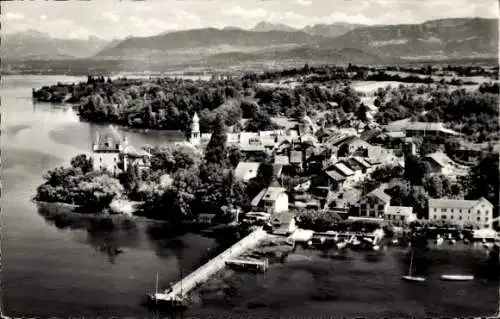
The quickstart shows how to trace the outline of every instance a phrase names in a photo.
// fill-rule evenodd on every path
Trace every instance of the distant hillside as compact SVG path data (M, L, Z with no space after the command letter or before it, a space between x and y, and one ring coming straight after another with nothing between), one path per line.
M498 48L498 20L494 19L466 18L448 19L436 20L414 25L389 25L365 27L352 30L338 37L325 39L318 44L322 48L354 47L364 51L386 56L409 58L456 58L490 56L497 56Z
M354 29L367 26L360 24L355 24L340 22L337 23L329 24L318 24L311 26L307 26L302 30L307 33L312 35L328 37L336 37L344 34Z
M29 31L3 35L0 50L2 58L23 60L28 59L66 59L90 57L94 55L105 47L110 42L93 36L87 39L55 39L44 33L32 30Z
M203 62L209 65L226 66L234 64L271 61L284 62L309 63L348 64L349 63L370 65L377 64L383 64L399 62L399 59L389 59L355 49L350 48L336 49L321 49L309 46L304 46L286 50L261 52L257 53L253 53L231 52L213 55L203 60Z
M253 29L251 31L263 32L274 31L295 32L299 30L297 29L284 24L278 23L272 23L264 21L262 21L255 25Z
M293 32L277 31L261 32L233 29L223 29L207 28L201 29L173 32L156 36L138 38L130 38L123 41L114 47L102 51L96 56L100 57L133 58L140 55L142 60L152 55L168 51L176 51L189 49L214 48L225 51L250 47L264 47L295 44L304 44L315 43L320 39L300 31Z

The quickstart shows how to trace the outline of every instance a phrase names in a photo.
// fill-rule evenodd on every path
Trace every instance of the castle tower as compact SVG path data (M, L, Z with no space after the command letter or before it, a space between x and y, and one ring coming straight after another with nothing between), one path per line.
M201 137L199 123L199 118L196 112L195 112L194 116L193 116L191 128L190 143L195 146L197 146L199 145L201 141Z

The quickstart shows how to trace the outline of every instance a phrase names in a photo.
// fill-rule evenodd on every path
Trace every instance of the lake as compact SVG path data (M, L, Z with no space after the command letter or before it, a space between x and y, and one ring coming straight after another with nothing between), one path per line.
M197 266L225 245L196 234L180 234L157 223L144 221L111 223L105 220L85 219L63 214L51 206L39 208L30 201L46 170L62 165L68 165L71 157L89 150L94 132L100 126L80 122L72 107L32 103L30 89L59 82L76 82L84 78L48 76L3 76L2 81L2 227L2 280L4 313L17 317L81 317L151 317L155 316L140 305L143 295L154 290L156 272L160 277L160 288L164 288ZM221 278L214 278L207 286L217 285L212 291L201 291L199 302L189 309L186 316L196 317L247 316L325 316L336 315L374 317L425 317L469 315L492 315L498 308L498 283L481 278L471 282L457 283L440 282L439 275L444 272L471 273L484 262L485 253L438 251L430 252L425 263L416 261L417 270L429 278L423 285L412 285L401 281L400 277L408 271L408 262L402 250L390 250L373 259L362 253L353 253L351 260L334 260L322 257L319 252L306 250L290 255L286 262L272 265L266 274L248 274L229 271ZM170 143L183 137L175 134L150 131L145 133L124 131L133 145Z

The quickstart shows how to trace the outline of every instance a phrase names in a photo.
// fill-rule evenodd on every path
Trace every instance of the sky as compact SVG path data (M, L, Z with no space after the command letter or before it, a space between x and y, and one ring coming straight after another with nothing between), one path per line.
M170 31L212 27L221 28L227 26L234 26L247 29L262 21L285 24L298 28L313 24L324 23L345 22L367 24L396 24L419 23L434 19L461 17L484 17L495 18L499 16L498 0L159 0L137 1L102 0L84 1L18 1L2 1L1 14L1 33L11 33L32 30L48 33L51 37L62 38L84 38L95 36L105 39L122 38L130 36L148 36Z

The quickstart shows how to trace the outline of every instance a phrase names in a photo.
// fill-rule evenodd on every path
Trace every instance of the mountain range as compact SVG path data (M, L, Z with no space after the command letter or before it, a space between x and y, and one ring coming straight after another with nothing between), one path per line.
M282 24L261 22L248 30L229 26L222 29L209 28L167 32L147 37L131 37L121 40L108 41L93 37L83 40L68 40L54 39L45 34L35 31L30 31L4 36L0 50L2 57L9 59L55 59L90 58L98 60L137 61L145 61L172 65L193 63L227 65L234 63L248 63L259 61L283 60L330 63L350 63L369 64L390 63L398 60L488 57L498 57L498 20L481 18L455 18L428 21L420 24L388 25L376 25L372 26L346 23L319 24L299 29Z

